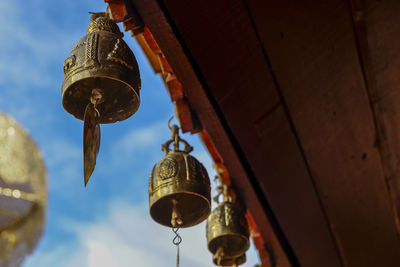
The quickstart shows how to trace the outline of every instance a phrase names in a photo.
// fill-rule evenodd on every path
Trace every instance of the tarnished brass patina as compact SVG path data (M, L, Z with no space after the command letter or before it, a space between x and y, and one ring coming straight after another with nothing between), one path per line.
M210 181L206 170L200 162L189 154L193 149L186 141L180 138L178 133L179 129L177 125L172 125L172 139L162 145L162 149L166 154L154 167L151 173L149 183L149 192L150 214L155 221L165 226L178 228L189 227L197 224L206 219L210 212ZM185 143L185 148L183 151L179 150L179 142ZM170 152L169 145L174 142L174 148Z
M218 266L233 266L235 267L244 264L246 261L246 255L244 254L237 257L230 258L226 257L224 257L218 253L216 253L213 257L213 263Z
M41 153L35 143L24 129L15 122L12 118L0 113L0 249L0 266L5 267L11 267L20 266L25 257L31 253L36 246L43 232L47 202L47 176L45 167Z
M89 25L87 29L87 34L81 39L77 43L64 63L64 80L62 85L63 105L66 110L77 118L83 120L86 107L89 104L93 89L100 89L103 94L103 101L97 107L100 115L99 119L99 123L112 123L118 121L124 120L131 116L137 111L140 101L139 93L141 85L139 70L134 54L122 38L123 36L117 24L104 13L94 13L91 17Z
M111 123L127 119L137 111L140 101L139 93L141 85L138 66L134 54L123 40L123 35L115 22L105 13L94 13L90 19L90 23L87 29L87 34L77 43L64 63L64 80L62 85L63 105L65 109L79 119L84 120L84 136L83 140L84 150L84 181L86 186L95 167L100 144L100 123Z
M215 208L207 219L206 231L208 246L210 252L220 258L231 259L242 255L249 249L249 227L242 209L234 203L233 199L228 194L227 186L223 186L224 201Z

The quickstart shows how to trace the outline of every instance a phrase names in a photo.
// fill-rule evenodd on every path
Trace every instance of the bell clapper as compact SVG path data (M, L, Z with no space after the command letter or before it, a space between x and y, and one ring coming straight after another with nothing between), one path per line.
M240 257L236 257L234 260L233 265L233 267L237 267L238 265L238 258Z
M223 248L221 247L219 247L216 252L215 254L215 258L217 258L217 265L220 266L221 266L221 262L224 256Z
M171 226L172 224L173 228L181 228L179 227L183 224L182 217L177 208L178 201L174 198L175 199L172 199L173 206L172 211Z
M96 163L97 155L99 151L100 145L100 124L99 126L100 113L97 107L98 104L104 102L103 92L100 88L92 89L90 99L89 97L90 102L87 104L84 115L84 139L83 143L84 149L84 181L86 186L95 167Z
M175 236L173 239L173 244L177 246L177 251L176 266L179 267L180 258L179 255L179 246L182 241L182 239L178 232L180 228L183 223L181 215L178 210L177 207L178 202L175 198L171 200L173 205L171 220L172 230L175 234Z
M90 102L93 104L96 111L98 117L100 117L100 113L97 108L97 104L98 105L104 102L103 92L100 88L99 88L92 89L92 90L90 98Z

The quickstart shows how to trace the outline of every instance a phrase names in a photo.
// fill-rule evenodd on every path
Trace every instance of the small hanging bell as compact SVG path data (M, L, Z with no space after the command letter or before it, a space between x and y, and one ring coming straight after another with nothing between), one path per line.
M65 110L79 119L84 120L84 181L86 185L94 169L100 145L100 123L111 123L127 119L137 111L140 101L139 93L141 84L138 66L134 54L123 40L123 35L114 21L105 13L93 13L85 36L79 40L64 63L64 78L62 86L63 104Z
M226 185L218 187L223 189L224 201L215 208L207 219L206 232L209 251L219 259L223 259L227 261L232 260L241 256L246 252L249 247L249 227L247 221L241 208L235 204L228 192L228 187ZM216 199L217 203L219 195L217 195Z
M158 223L169 227L180 228L189 227L197 224L206 219L210 212L210 181L206 169L199 161L189 154L193 149L187 142L179 137L179 126L173 125L171 129L173 138L161 146L166 155L154 166L149 179L149 200L151 217ZM179 150L179 141L186 145L183 151ZM174 142L174 149L170 151L169 146Z
M141 85L139 70L134 54L122 38L123 34L116 23L104 13L93 13L90 19L90 23L87 29L87 34L79 40L64 63L64 78L62 86L63 101L63 105L66 110L77 118L83 120L86 107L89 104L93 89L99 89L103 95L103 102L97 106L100 115L98 123L110 123L125 120L136 112L139 106L140 100L139 93Z

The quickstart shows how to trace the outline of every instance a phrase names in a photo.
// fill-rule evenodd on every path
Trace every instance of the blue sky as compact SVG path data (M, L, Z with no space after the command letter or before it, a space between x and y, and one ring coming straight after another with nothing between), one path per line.
M171 243L173 235L170 229L160 226L151 220L148 212L147 191L148 177L152 167L163 155L159 146L171 136L166 124L174 109L166 90L159 76L154 73L141 50L129 33L125 33L125 40L134 52L138 61L142 80L141 105L137 113L126 121L102 126L102 141L96 168L86 189L83 184L82 143L83 123L64 111L61 101L62 66L73 46L85 34L89 19L88 11L104 11L106 6L102 0L58 1L35 0L31 1L17 0L13 1L0 1L0 81L0 110L12 116L29 131L43 152L49 175L49 202L45 234L35 252L23 263L25 267L72 267L131 266L152 267L174 266L176 249ZM211 254L206 250L205 223L195 227L182 230L181 265L195 267L211 266ZM193 155L206 165L211 178L215 175L210 158L197 136L186 134L182 136L195 147ZM244 266L253 266L258 262L255 250L247 252L248 261Z

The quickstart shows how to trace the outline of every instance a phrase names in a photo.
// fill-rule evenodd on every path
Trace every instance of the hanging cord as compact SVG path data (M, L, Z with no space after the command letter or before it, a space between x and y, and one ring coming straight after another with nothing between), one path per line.
M176 199L172 199L173 208L172 209L172 216L171 220L172 230L174 232L175 236L172 241L172 242L177 248L176 267L179 267L180 260L179 251L179 246L182 241L182 239L178 232L180 228L180 227L183 223L181 215L178 210L177 207L178 202Z

